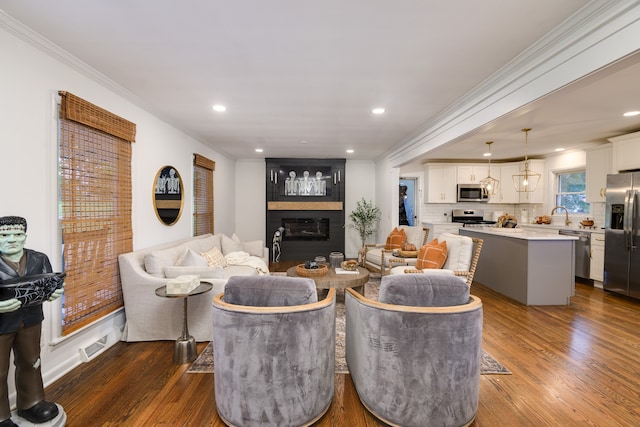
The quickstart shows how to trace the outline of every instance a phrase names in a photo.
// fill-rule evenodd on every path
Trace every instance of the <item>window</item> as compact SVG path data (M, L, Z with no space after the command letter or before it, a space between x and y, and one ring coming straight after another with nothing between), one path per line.
M62 334L67 335L123 306L123 300L117 258L119 254L132 251L131 200L131 147L135 134L135 125L67 92L59 92L62 98L59 125L59 217L62 234L63 251L63 267L66 272L62 319Z
M590 204L586 202L586 175L584 170L561 173L557 175L557 182L556 205L566 207L569 213L589 213Z
M214 232L213 189L213 172L215 169L215 162L205 157L198 154L194 154L193 184L193 198L194 202L193 213L193 235L196 236Z

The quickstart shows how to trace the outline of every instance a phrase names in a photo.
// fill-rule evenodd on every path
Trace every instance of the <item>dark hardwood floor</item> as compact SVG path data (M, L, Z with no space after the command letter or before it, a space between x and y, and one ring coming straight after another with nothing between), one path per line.
M576 294L570 306L527 307L506 298L479 284L473 284L472 293L482 298L484 310L483 348L512 371L512 375L481 375L479 410L473 426L640 426L640 303L608 294L587 284L576 283ZM186 374L188 365L173 365L172 360L173 342L124 343L120 342L94 360L80 366L47 388L47 398L63 405L68 416L68 426L224 426L217 415L213 391L214 374ZM349 375L337 374L333 403L326 415L318 422L317 426L383 426L360 403ZM274 266L273 271L286 270L285 266ZM206 343L199 343L200 351Z

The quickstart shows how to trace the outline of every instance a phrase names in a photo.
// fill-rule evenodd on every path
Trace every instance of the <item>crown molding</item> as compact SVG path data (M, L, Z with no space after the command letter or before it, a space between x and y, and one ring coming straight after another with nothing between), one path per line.
M141 107L146 109L144 103L136 96L128 90L114 81L74 56L62 48L25 25L0 9L0 27L27 44L31 46L66 65L133 103Z

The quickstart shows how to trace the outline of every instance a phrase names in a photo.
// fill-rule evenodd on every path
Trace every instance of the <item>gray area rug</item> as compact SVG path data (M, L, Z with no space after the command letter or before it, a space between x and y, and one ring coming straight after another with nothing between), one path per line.
M345 358L345 314L344 291L338 291L336 299L336 344L335 373L345 374L349 373ZM211 342L207 346L187 371L189 373L214 373L213 358L213 348ZM511 374L511 372L489 354L483 350L482 354L481 369L481 375L494 374ZM365 286L365 297L372 299L377 300L380 281L380 275L372 275L369 282Z

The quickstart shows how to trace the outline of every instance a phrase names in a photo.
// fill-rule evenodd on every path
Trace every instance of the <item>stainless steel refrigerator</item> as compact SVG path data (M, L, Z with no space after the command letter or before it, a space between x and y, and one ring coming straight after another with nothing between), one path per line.
M607 184L605 222L605 256L604 289L617 293L640 299L640 241L639 237L640 217L640 207L638 203L638 193L640 189L640 172L630 172L628 173L612 174L607 176Z

